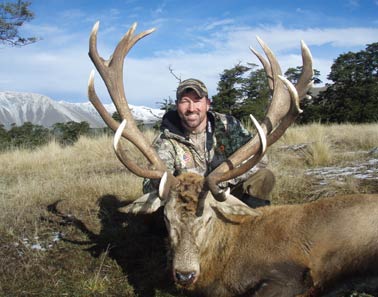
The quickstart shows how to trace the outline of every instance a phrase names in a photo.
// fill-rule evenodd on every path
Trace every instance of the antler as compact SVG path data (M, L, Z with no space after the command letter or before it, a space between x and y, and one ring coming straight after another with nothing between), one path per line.
M261 126L262 131L267 137L267 145L270 146L279 139L302 111L299 106L300 99L305 96L312 85L313 70L312 69L312 59L310 51L303 41L301 43L303 67L301 75L295 87L285 78L282 75L281 69L273 53L270 49L261 39L257 37L259 43L268 59L268 61L251 47L251 51L256 55L263 65L269 80L269 85L273 93L271 103ZM206 183L209 189L217 200L222 201L226 200L226 193L217 185L221 182L226 181L241 175L249 170L259 162L265 152L262 148L260 132L256 136L238 150L206 177Z
M89 55L105 83L111 98L121 118L126 120L117 135L115 145L114 145L117 156L128 169L138 176L157 179L162 177L166 170L166 166L157 153L139 130L133 117L126 99L123 82L123 65L125 57L133 46L142 38L152 33L156 29L151 29L134 35L137 24L133 24L117 45L112 56L108 60L104 60L99 54L97 50L97 34L99 27L99 22L96 22L90 35L89 46ZM92 71L88 83L88 95L89 99L105 122L114 132L121 125L110 116L99 99L94 88L94 71ZM119 143L121 135L135 145L149 161L154 169L142 168L127 156ZM127 130L125 128L127 122Z

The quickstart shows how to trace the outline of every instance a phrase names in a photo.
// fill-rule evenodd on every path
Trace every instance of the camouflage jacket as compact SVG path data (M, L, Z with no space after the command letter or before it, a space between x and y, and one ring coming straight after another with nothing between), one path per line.
M208 175L209 173L229 157L233 153L252 138L251 133L243 127L240 121L231 116L213 112L208 112L207 117L208 121L206 130L203 134L202 139L196 144L191 134L185 131L182 125L177 111L170 111L164 115L161 127L161 132L154 141L153 145L161 159L164 161L168 169L176 176L183 172L195 172L204 176ZM257 170L254 168L249 172L224 184L224 186L237 185ZM157 182L145 179L143 185L143 191L146 193L157 187ZM266 163L262 162L257 168L265 167ZM203 147L199 145L201 142Z

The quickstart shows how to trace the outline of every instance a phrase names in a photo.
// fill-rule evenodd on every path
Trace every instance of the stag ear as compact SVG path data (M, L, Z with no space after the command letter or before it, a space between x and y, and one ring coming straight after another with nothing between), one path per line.
M243 222L247 219L251 217L253 217L261 215L261 213L245 205L227 205L227 203L223 202L212 208L217 212L216 213L221 215L224 219L233 223L237 223L238 224Z
M149 193L142 196L130 204L120 209L121 212L129 213L134 214L143 214L152 213L165 204L165 201L161 200L158 195L156 191Z
M258 211L249 207L237 198L231 194L227 194L227 199L223 202L219 202L214 199L211 204L214 211L224 219L237 224L241 223L252 216L255 217L262 214Z

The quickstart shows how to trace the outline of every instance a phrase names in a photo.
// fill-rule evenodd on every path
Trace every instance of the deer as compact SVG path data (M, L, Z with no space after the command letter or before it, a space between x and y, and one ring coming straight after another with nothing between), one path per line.
M274 205L252 209L230 193L229 189L220 187L221 183L244 173L256 165L270 146L280 138L301 113L300 100L305 97L312 85L313 72L311 52L302 40L301 47L303 66L301 75L295 86L283 76L275 55L262 39L257 38L266 57L251 48L264 67L272 94L271 101L261 125L252 117L257 132L255 136L206 177L193 173L183 173L178 176L173 176L150 143L139 130L128 106L123 81L123 68L126 55L139 40L152 33L155 29L147 30L135 35L137 23L133 24L115 48L114 52L108 60L102 59L97 50L97 36L99 25L97 21L91 32L89 42L89 55L106 86L112 100L123 121L119 123L110 116L99 99L94 87L94 69L90 75L88 86L88 98L108 126L115 132L113 145L116 156L131 173L140 177L161 180L158 189L142 196L121 210L128 214L153 213L162 207L169 240L169 251L171 255L172 277L177 285L198 296L216 296L220 297L243 296L321 296L349 280L373 278L378 274L378 194L338 196L295 205ZM138 164L122 145L122 138L136 146L148 162L148 166Z

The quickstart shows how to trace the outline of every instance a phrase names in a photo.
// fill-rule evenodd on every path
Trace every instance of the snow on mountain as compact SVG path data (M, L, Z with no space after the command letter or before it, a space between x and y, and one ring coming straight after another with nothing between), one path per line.
M0 123L9 128L13 122L18 126L26 122L30 122L37 125L41 125L45 127L49 127L58 122L64 122L73 121L78 122L85 121L89 123L91 127L97 128L106 126L97 112L90 102L82 103L71 103L63 101L56 101L46 96L32 93L12 92L9 91L5 92L0 92ZM135 119L142 121L147 124L153 123L163 116L164 111L146 107L129 105ZM111 115L115 110L114 104L103 104L107 110Z

